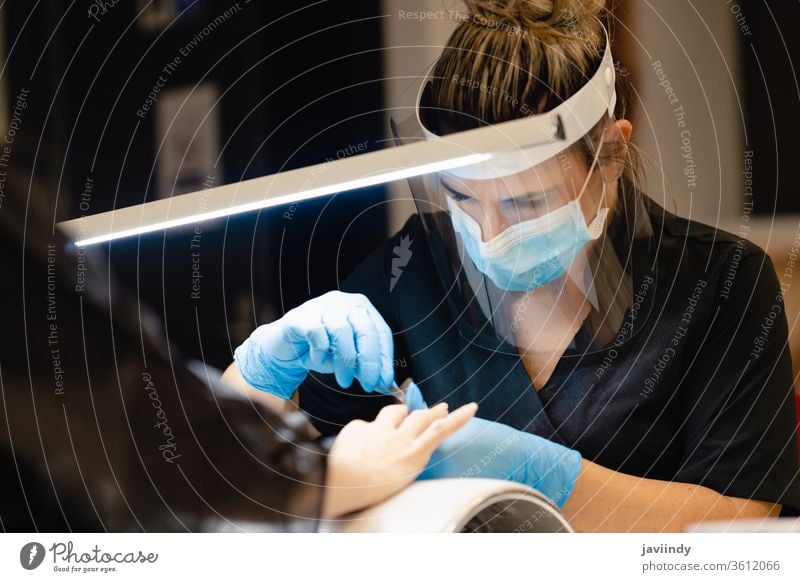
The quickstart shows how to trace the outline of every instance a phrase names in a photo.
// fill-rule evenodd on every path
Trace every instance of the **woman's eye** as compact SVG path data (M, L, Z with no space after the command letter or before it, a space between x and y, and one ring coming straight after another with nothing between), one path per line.
M460 202L462 202L471 199L470 197L459 193L454 192L452 195L455 201Z
M515 199L507 203L511 210L524 210L541 207L541 202L533 199L527 198L520 199Z

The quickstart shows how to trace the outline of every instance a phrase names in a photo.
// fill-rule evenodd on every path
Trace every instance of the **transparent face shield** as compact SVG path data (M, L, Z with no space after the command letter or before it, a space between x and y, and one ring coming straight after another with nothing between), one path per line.
M542 368L552 367L562 354L602 349L617 340L633 303L633 263L630 252L635 240L651 235L644 208L638 198L626 199L614 174L603 164L603 131L590 132L600 123L612 124L615 101L613 60L607 46L599 69L576 94L550 112L461 132L495 131L510 139L510 146L477 163L408 179L460 333L490 349L509 350L540 361ZM408 89L390 120L397 145L423 140L449 140L455 133L434 134L430 120L441 113L429 100L431 78L426 74ZM599 137L587 147L586 135L592 132ZM464 91L487 90L462 83ZM524 136L536 134L539 138L532 144ZM452 120L459 112L447 111L447 120Z

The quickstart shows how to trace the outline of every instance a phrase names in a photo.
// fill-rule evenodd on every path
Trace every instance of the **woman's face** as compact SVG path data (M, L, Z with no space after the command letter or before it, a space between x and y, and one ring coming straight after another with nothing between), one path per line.
M543 216L556 210L578 197L587 175L586 163L570 150L523 172L501 178L482 180L463 179L444 174L440 175L440 183L445 193L480 225L483 241L487 242L514 224ZM580 201L587 223L594 219L600 200L602 189L599 172L593 172L593 178L589 182Z

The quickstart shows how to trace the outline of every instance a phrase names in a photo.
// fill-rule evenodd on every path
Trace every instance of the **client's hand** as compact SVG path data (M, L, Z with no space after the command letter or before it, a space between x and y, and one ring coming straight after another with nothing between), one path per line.
M323 512L324 517L334 517L367 507L384 500L412 483L427 464L433 452L443 440L454 433L473 417L477 409L477 403L468 404L449 414L444 403L425 410L416 410L410 413L406 405L390 405L383 408L373 422L355 420L345 426L334 441L328 461L325 502Z

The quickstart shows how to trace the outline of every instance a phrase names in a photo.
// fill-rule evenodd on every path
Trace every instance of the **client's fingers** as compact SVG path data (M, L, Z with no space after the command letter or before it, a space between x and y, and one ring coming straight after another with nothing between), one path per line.
M423 433L431 424L437 420L447 416L448 407L446 403L441 403L429 409L413 410L397 429L413 437L416 437Z
M441 442L461 428L474 416L478 408L477 403L470 403L457 409L450 414L431 423L421 434L417 440L417 445L423 449L432 453Z
M402 404L396 404L394 405L387 405L380 410L374 421L376 423L388 425L394 428L398 427L407 417L409 413L409 410L407 406Z

